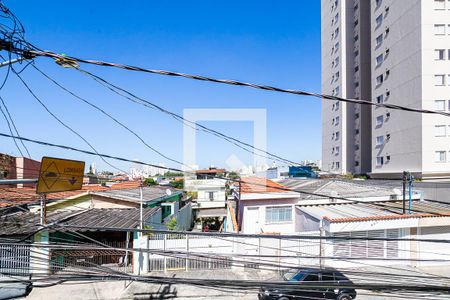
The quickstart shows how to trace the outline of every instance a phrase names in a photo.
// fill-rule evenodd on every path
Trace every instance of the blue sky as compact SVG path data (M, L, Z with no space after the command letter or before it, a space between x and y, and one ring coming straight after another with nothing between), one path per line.
M127 1L76 1L76 5L67 2L47 1L10 1L4 1L26 27L26 39L41 48L78 57L105 60L157 69L163 69L245 81L316 92L320 91L320 1ZM170 77L91 66L83 67L143 97L179 114L186 108L267 108L267 130L268 150L290 160L321 159L321 127L320 100L304 97ZM67 87L106 110L138 133L151 145L171 157L182 160L183 126L167 116L126 101L74 70L62 68L46 58L37 58L36 65ZM150 151L133 136L102 115L59 89L30 67L21 74L52 111L91 142L99 152L177 167ZM1 94L6 101L22 136L89 149L82 141L52 119L30 95L12 74ZM197 158L200 166L223 166L226 158L234 154L247 163L252 162L249 154L218 138L200 133L197 137ZM203 124L251 144L253 131L251 122L202 122ZM109 169L99 159L68 151L28 144L33 159L40 159L43 155L84 160L88 163L95 161L100 169ZM0 151L17 155L17 150L11 140L0 138ZM4 120L0 117L0 132L8 132ZM119 167L127 169L130 164L114 162ZM6 67L0 71L4 77Z

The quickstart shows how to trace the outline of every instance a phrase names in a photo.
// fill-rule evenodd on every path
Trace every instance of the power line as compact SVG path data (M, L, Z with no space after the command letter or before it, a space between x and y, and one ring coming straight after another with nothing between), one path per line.
M100 156L104 158L109 158L113 159L147 166L156 167L170 171L180 172L186 174L193 174L191 172L169 167L163 167L135 160L131 160L129 159L91 151L79 149L74 147L57 144L20 137L3 133L0 133L0 136L12 138L13 137L26 141L46 146L55 147L73 151L90 155ZM209 178L214 178L221 179L238 183L243 183L255 186L268 187L279 190L321 197L328 199L343 200L352 203L358 203L369 204L385 208L398 208L389 205L364 201L354 200L342 197L334 197L317 193L302 191L298 190L294 190L287 188L276 186L270 186L266 184L261 184L253 182L247 182L243 180L238 179L234 179L217 176L208 175ZM434 215L449 216L446 214L441 214L433 212L424 211L424 210L413 209L412 212L421 212L430 214Z
M33 97L55 120L63 126L81 139L98 155L98 151L94 148L92 144L80 134L68 125L62 121L59 117L54 114L33 91L30 87L21 76L17 73L13 67L11 69ZM127 173L123 170L113 165L107 161L101 156L99 156L104 162L113 168L121 172Z
M145 146L157 154L166 159L186 167L183 163L177 160L171 158L156 149L148 144L145 140L134 131L107 112L103 109L82 97L76 94L68 89L48 75L36 66L33 63L31 66L45 77L52 82L57 86L77 99L81 101L99 111L106 116L139 139Z
M5 120L11 134L11 135L15 135L14 134L12 130L11 125L1 105L0 106L0 111L4 117ZM23 154L15 138L12 138L16 147L18 150L21 156L23 156Z
M0 101L1 101L10 120L14 130L16 132L17 136L20 136L20 134L11 115L7 106L3 98L0 95ZM20 141L25 150L26 150L28 157L29 158L31 159L31 155L30 155L29 151L23 141ZM2 112L5 117L6 121L7 119L5 113ZM22 152L19 149L19 151L23 157L23 155Z
M156 110L169 115L186 126L198 131L206 132L223 139L240 148L250 153L261 157L274 159L278 161L292 165L300 165L300 163L289 160L264 150L225 134L205 126L189 120L180 115L170 111L156 104L134 94L94 74L79 67L75 69L90 77L116 94L133 102ZM266 156L253 152L246 148L246 147L266 154Z
M219 79L200 75L196 75L172 71L151 69L123 64L89 59L85 59L69 56L63 56L51 51L28 50L18 49L11 49L16 53L26 53L26 55L48 57L62 61L75 62L98 65L98 66L113 67L128 70L177 77L182 77L201 81L205 81L224 84L238 86L242 86L269 91L279 92L305 96L309 96L322 99L366 105L389 108L391 109L412 112L431 114L438 114L450 117L450 113L438 111L412 108L404 106L387 103L379 103L368 100L354 99L345 98L299 90L279 88L267 85L263 85L234 80L224 79Z

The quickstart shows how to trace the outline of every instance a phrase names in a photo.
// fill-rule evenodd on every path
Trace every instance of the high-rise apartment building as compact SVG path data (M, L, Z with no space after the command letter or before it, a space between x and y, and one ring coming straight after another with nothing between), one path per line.
M450 111L450 0L322 0L322 93L349 98L358 98L380 103L389 103L416 108L445 111ZM404 170L410 171L420 178L431 178L450 177L450 118L442 116L421 114L388 109L363 106L324 100L322 109L323 121L323 169L336 173L367 173L376 178L399 178Z

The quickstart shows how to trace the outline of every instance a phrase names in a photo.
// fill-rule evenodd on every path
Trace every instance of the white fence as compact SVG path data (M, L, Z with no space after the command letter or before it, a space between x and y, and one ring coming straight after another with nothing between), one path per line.
M315 240L292 237L292 239L268 237L241 237L222 235L213 235L209 236L190 234L156 234L149 237L148 245L149 249L149 271L160 271L206 269L218 269L238 267L274 270L288 268L293 265L316 266L320 264L319 257L321 252L319 240ZM310 235L317 235L317 232L311 232Z
M24 245L18 245L10 244L12 245L2 244L0 247L0 278L7 275L24 276L28 276L30 273L30 246Z

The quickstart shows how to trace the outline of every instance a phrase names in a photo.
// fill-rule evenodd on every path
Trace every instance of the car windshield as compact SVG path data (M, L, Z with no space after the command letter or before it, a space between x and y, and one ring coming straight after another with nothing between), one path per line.
M283 278L284 280L289 281L298 281L298 277L299 278L304 276L301 274L299 274L299 271L295 269L291 269L293 270L288 270L288 271L284 273ZM297 276L298 275L300 276Z
M289 270L283 274L283 279L287 281L291 280L297 273L297 271L295 270Z

